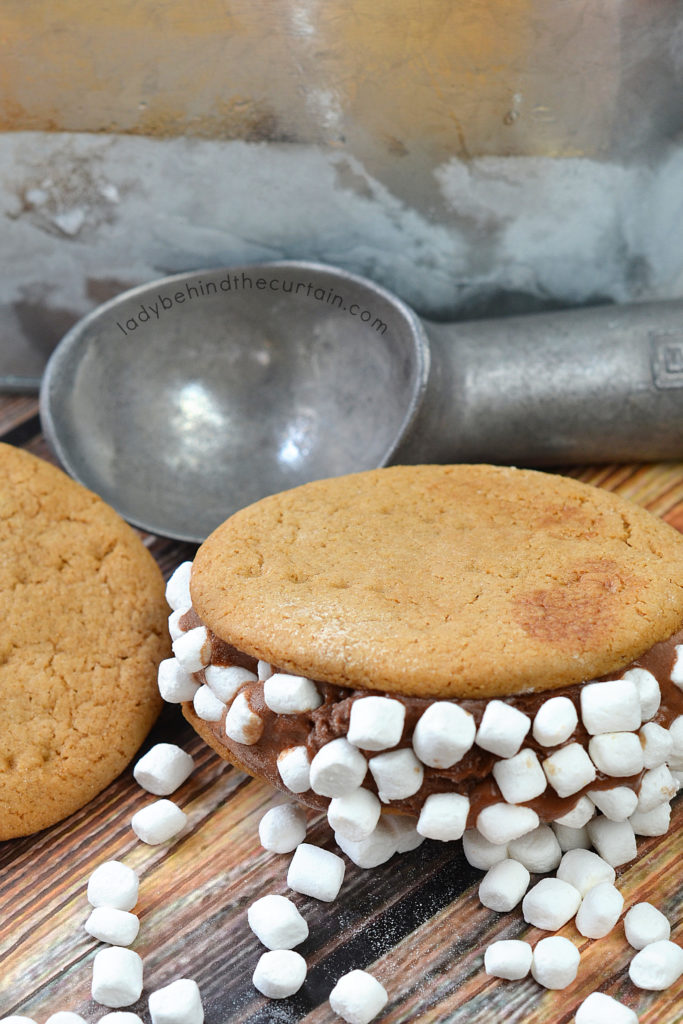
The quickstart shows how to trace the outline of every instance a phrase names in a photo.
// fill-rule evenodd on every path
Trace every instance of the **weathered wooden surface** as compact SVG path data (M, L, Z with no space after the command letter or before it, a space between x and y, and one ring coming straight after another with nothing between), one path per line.
M270 789L225 766L191 731L176 710L168 707L148 742L173 739L196 756L196 770L175 797L190 817L190 830L170 847L149 847L137 841L129 826L131 814L152 799L135 784L130 769L80 813L39 835L0 844L0 1014L25 1013L42 1024L51 1012L69 1008L96 1022L106 1011L90 999L91 961L99 945L81 927L88 913L84 887L89 873L104 859L122 859L140 874L140 934L134 945L145 961L145 993L135 1008L147 1022L146 994L180 976L196 978L203 994L207 1024L286 1022L326 1024L335 1020L326 999L337 977L353 967L369 967L391 994L382 1024L417 1021L457 1024L559 1024L570 1021L583 997L598 987L635 1007L643 1024L674 1024L683 1020L683 980L663 995L638 991L629 983L627 969L631 954L620 924L606 940L586 941L570 924L561 931L583 951L577 982L563 992L545 992L532 980L510 984L489 979L483 971L483 949L496 938L525 937L534 943L543 933L525 925L519 912L499 916L481 907L475 892L481 873L467 866L458 844L425 843L420 849L367 873L349 865L340 897L331 906L294 895L310 926L310 937L300 949L309 963L308 979L298 996L281 1002L263 1000L251 985L251 973L262 948L246 926L246 906L265 892L286 893L287 856L268 854L258 844L257 821L273 800ZM667 913L678 941L683 941L683 801L678 799L668 836L639 842L639 860L619 874L626 905L648 899ZM575 476L632 497L683 531L683 463L652 466L611 466L574 471ZM0 437L48 458L32 398L0 399ZM166 574L194 548L151 537L146 539ZM333 848L325 820L311 818L309 840Z

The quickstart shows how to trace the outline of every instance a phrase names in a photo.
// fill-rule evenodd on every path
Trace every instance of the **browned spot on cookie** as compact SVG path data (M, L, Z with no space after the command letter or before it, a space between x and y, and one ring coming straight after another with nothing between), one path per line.
M574 537L582 539L589 539L598 536L598 530L594 515L580 504L566 503L548 505L537 519L535 523L536 528L542 530L555 537Z

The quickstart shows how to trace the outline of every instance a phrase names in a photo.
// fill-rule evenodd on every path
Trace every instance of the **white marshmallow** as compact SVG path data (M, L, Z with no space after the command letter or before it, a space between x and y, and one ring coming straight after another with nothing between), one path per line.
M583 1001L576 1011L575 1024L638 1024L638 1016L634 1011L607 995L599 992L594 992Z
M531 726L531 719L527 715L503 701L497 700L491 700L487 704L476 734L476 742L479 747L500 757L509 758L518 752Z
M375 794L362 787L343 796L333 798L330 802L327 812L328 822L333 830L353 841L358 841L368 838L377 826L381 812L381 803Z
M179 703L192 700L199 686L197 682L183 669L175 658L164 659L159 665L158 672L158 689L163 700L169 703Z
M683 973L683 948L668 940L660 940L647 945L634 956L629 967L629 976L634 985L642 989L650 991L662 991L674 984Z
M559 696L548 699L539 709L534 719L532 733L535 740L543 746L550 747L558 746L566 741L574 731L578 723L578 717L574 703L567 697Z
M166 799L160 799L148 805L134 814L131 820L131 827L139 839L149 845L158 845L174 838L185 828L187 821L187 816L174 802Z
M579 951L570 940L560 936L552 936L540 940L536 945L533 951L531 970L532 975L539 984L548 989L557 990L564 989L574 981L578 972L580 957Z
M269 894L255 901L248 909L247 913L249 926L261 943L269 949L291 949L305 941L309 933L308 925L295 905L286 897L274 894Z
M625 777L638 774L643 768L643 752L639 737L635 732L611 732L594 736L590 739L588 749L590 757L598 770L609 776L616 777Z
M306 746L300 746L282 749L277 757L277 768L283 782L290 791L297 794L307 791L310 787L310 762Z
M595 817L595 804L585 795L579 798L577 802L571 810L563 815L555 819L555 822L560 825L575 829L583 828L591 818Z
M628 819L636 835L645 836L661 836L667 834L670 826L671 808L669 804L665 803L647 812L636 812Z
M248 745L252 745L258 742L263 732L263 721L259 715L251 709L248 701L247 694L242 692L237 694L228 710L224 725L226 736L236 742Z
M295 994L301 987L306 977L307 967L304 958L294 950L274 950L264 953L259 959L252 978L253 983L257 990L268 998L277 999L287 998Z
M268 662L263 660L258 660L257 665L257 676L260 681L264 681L271 677L273 673L272 665Z
M181 786L193 772L194 764L193 757L174 744L158 743L149 750L136 764L133 771L136 782L147 791L158 796L168 796Z
M190 582L192 566L192 561L185 561L178 566L174 571L167 582L165 594L167 603L173 610L184 609L188 609L192 603L190 592Z
M199 987L193 979L180 978L166 986L151 993L148 1002L152 1024L203 1024L204 1014Z
M482 835L492 843L500 844L507 843L534 830L539 824L539 819L537 814L529 808L500 803L486 807L479 813L476 824L477 828Z
M554 822L551 826L563 853L575 849L589 849L591 845L587 830L585 826L580 828L573 828Z
M92 998L97 1002L109 1008L118 1008L130 1005L140 998L143 986L143 966L141 957L133 951L123 947L113 946L99 951L94 957L92 979Z
M425 838L417 831L415 818L403 815L391 814L386 816L386 826L394 842L397 854L407 853L417 848L423 843Z
M171 613L171 614L168 618L168 631L172 642L178 638L186 631L180 627L180 621L188 609L182 607Z
M135 1013L127 1011L115 1011L105 1015L99 1019L98 1024L143 1024L142 1019Z
M94 908L85 923L85 931L98 940L117 946L128 946L136 939L139 929L139 919L132 913L111 907L102 906Z
M543 824L526 835L511 841L508 846L509 857L519 862L530 872L542 874L556 869L561 860L562 852L558 839L550 826Z
M512 910L522 899L527 890L530 880L530 873L520 862L510 859L506 859L491 867L480 883L478 893L480 902L486 907L498 912L506 912Z
M473 716L452 702L438 701L428 706L416 724L413 734L413 749L422 763L434 768L449 768L458 762L473 746L476 733L476 726Z
M198 626L181 635L172 644L172 650L177 660L185 671L191 674L199 671L210 663L211 651L211 645L208 632L204 626Z
M670 924L665 915L651 904L644 902L635 905L626 913L624 920L624 927L626 939L633 948L640 950L651 943L669 939L671 930Z
M44 1024L86 1024L85 1019L80 1015L71 1011L58 1011L50 1016Z
M656 768L648 770L643 775L638 795L637 808L638 812L649 812L662 804L670 801L676 794L679 787L667 766L662 764Z
M340 978L330 993L329 1000L332 1011L349 1024L367 1024L379 1014L388 1001L388 994L380 982L367 972L356 969Z
M485 970L488 975L509 980L520 980L527 977L531 966L532 958L532 948L529 943L521 940L499 940L488 946L485 952L484 959Z
M194 711L201 720L209 722L215 722L220 721L226 709L225 704L218 698L209 686L205 685L201 685L194 695L193 700Z
M670 678L672 682L680 688L683 689L683 645L676 645L676 655Z
M587 794L599 810L608 818L613 821L626 821L634 812L638 802L638 796L633 789L623 786L619 786L608 789L589 790Z
M584 748L579 743L573 743L559 749L543 761L542 766L549 783L560 797L567 797L575 794L595 780L596 776L596 769Z
M614 867L593 851L576 848L565 853L557 870L557 878L567 882L579 891L583 898L589 890L604 882L614 884L616 876Z
M369 760L369 767L377 786L380 800L385 803L405 799L415 794L421 788L425 771L410 747L392 751L377 755Z
M395 699L379 696L370 696L353 701L351 708L347 736L350 743L364 750L377 751L394 747L401 741L405 719L405 705Z
M366 839L358 841L353 841L335 832L335 840L337 844L353 863L364 869L374 868L388 861L397 851L397 843L395 834L387 822L386 818L382 816L372 834Z
M683 715L679 715L672 723L669 728L670 736L672 740L672 754L673 758L683 758Z
M465 830L470 807L469 797L452 793L437 793L429 795L423 804L417 824L417 831L426 838L444 841L451 841L461 838Z
M588 833L593 845L602 859L614 867L620 866L635 858L637 850L634 830L630 822L613 822L604 817L597 817L587 824Z
M508 857L508 847L506 843L501 844L493 843L487 839L475 827L465 831L462 838L463 852L468 863L472 866L481 870L486 870Z
M298 714L314 710L322 704L323 699L314 682L305 677L283 673L274 673L264 683L263 691L265 703L270 710L278 714Z
M582 686L580 697L582 720L588 732L593 735L631 731L639 729L641 725L641 709L639 693L635 683L627 678L611 681L590 683Z
M12 1016L0 1018L0 1024L37 1024L34 1020L23 1015L10 1015Z
M522 913L526 922L544 930L556 931L574 917L581 903L581 894L574 886L559 878L543 878L528 891L522 902Z
M106 861L97 867L90 876L87 887L87 900L94 907L112 907L120 910L131 911L137 902L139 885L138 877L134 870L118 861Z
M656 768L667 761L672 752L673 746L673 739L669 731L657 723L647 722L639 732L640 741L643 749L643 764L646 769Z
M297 848L289 866L287 878L287 885L295 891L326 902L331 902L336 898L343 882L345 871L344 861L335 854L311 844L301 843Z
M642 722L647 722L656 714L661 702L661 693L658 681L652 673L642 668L632 668L622 676L622 680L634 682L638 693Z
M576 915L575 923L578 931L586 937L596 939L606 936L615 926L623 910L624 900L621 894L610 882L603 882L590 889L584 897Z
M277 853L285 853L292 852L306 838L307 824L306 814L302 808L294 804L282 804L269 809L262 817L259 824L259 836L261 844L266 850Z
M519 804L533 799L543 793L547 786L546 777L534 751L527 749L523 749L517 754L507 759L497 761L493 766L492 773L505 801L511 804Z
M231 702L242 686L257 679L256 674L241 666L208 665L203 672L207 685L219 700L226 704Z
M361 786L367 771L367 763L363 755L342 736L324 745L313 758L310 767L310 783L312 790L322 796L333 797L342 796Z

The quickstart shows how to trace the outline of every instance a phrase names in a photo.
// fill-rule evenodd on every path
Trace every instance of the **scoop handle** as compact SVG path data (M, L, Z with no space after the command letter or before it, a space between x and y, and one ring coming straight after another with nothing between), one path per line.
M550 465L619 461L683 459L683 300L616 306L602 306L504 319L444 324L423 321L430 342L432 365L427 390L417 421L393 461L485 461L516 465Z

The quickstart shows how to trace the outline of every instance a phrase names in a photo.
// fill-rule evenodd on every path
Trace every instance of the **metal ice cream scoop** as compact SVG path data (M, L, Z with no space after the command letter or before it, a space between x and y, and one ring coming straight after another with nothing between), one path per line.
M198 542L235 510L261 497L314 479L400 462L484 461L528 466L600 461L681 458L683 454L683 302L601 307L496 320L440 324L422 321L399 299L369 281L324 265L282 262L180 274L133 289L98 308L68 331L51 357L41 387L41 415L45 432L68 472L101 495L134 525L168 536Z

